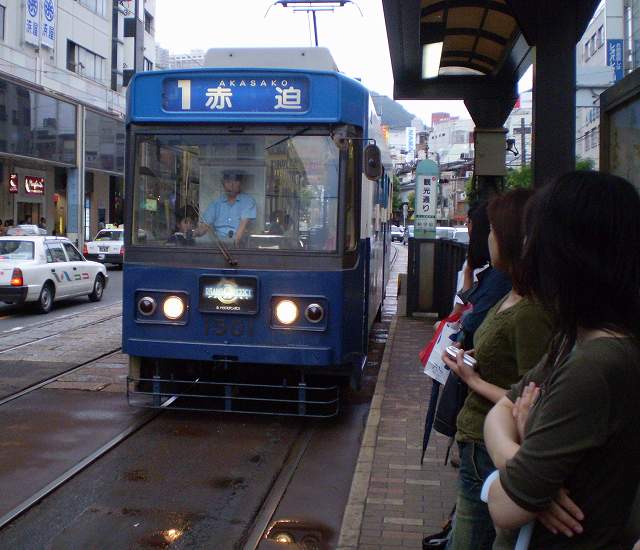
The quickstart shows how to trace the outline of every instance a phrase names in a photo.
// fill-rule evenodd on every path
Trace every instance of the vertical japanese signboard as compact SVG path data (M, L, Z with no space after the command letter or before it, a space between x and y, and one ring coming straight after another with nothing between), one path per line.
M42 46L52 49L55 47L56 32L57 6L56 0L43 0L42 6L41 23L41 40Z
M416 148L416 129L413 127L406 127L406 145L407 155L413 159Z
M25 6L25 20L24 24L25 42L36 46L40 46L40 0L27 0Z
M618 81L622 79L624 75L623 68L623 39L611 39L606 41L607 45L607 65L614 69L615 80Z
M14 173L12 173L11 175L10 173L9 184L9 193L18 193L19 189L18 182L18 175Z
M415 238L435 238L436 234L436 226L437 186L439 175L439 169L437 164L433 161L427 159L419 162L416 169L415 213L414 234Z

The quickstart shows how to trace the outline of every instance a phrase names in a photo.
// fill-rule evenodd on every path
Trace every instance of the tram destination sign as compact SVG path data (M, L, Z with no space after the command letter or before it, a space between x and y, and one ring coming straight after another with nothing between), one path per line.
M188 78L166 78L163 83L163 111L168 112L204 112L221 114L226 113L281 113L286 114L307 112L309 108L309 80L304 77L274 76L250 76L236 77L207 75L207 76Z
M199 310L203 312L241 314L255 314L258 310L257 281L256 277L235 277L213 276L203 276L200 280Z

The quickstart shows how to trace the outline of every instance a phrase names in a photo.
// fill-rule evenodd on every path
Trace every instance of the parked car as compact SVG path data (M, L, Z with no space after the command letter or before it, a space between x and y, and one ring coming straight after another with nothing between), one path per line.
M404 236L405 229L401 226L392 225L391 228L391 240L392 242L397 241L402 242Z
M113 264L122 267L124 255L124 229L120 226L116 228L106 228L99 231L96 235L93 241L86 242L83 249L83 253L86 258L93 261L97 261L106 264Z
M436 228L436 238L438 239L442 238L449 239L453 239L454 237L455 229L452 227L443 226L439 226L437 227Z
M469 237L468 228L464 227L456 227L452 229L454 229L453 240L466 244L470 243L469 242Z
M97 262L87 261L67 238L42 236L0 236L0 301L11 304L34 303L40 312L47 313L51 310L54 301L78 296L87 295L91 301L100 301L108 281L108 277L105 266Z

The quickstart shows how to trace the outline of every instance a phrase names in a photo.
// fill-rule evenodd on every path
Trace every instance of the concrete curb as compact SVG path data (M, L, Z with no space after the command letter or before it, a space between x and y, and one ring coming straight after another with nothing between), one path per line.
M397 314L391 321L388 338L381 364L367 420L346 508L343 517L338 541L337 550L352 550L357 549L362 524L372 468L378 430L380 422L382 404L386 388L386 382L394 340L397 321Z

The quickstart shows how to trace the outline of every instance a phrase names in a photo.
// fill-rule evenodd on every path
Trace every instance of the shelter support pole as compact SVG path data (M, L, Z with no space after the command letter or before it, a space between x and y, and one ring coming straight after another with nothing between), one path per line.
M544 18L544 32L539 32L534 53L533 110L533 123L532 142L534 187L541 187L559 175L575 169L575 131L576 125L575 110L576 102L575 97L576 59L575 49L576 37L576 15L574 2L562 3L562 9L558 9L557 2L549 0L538 1L539 19Z

